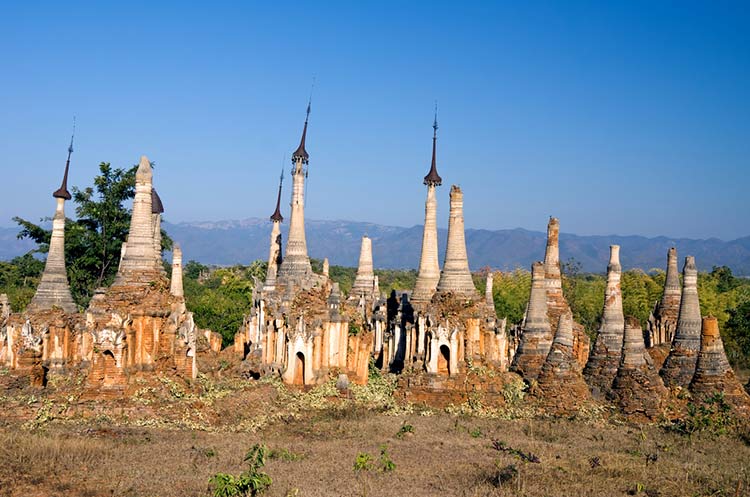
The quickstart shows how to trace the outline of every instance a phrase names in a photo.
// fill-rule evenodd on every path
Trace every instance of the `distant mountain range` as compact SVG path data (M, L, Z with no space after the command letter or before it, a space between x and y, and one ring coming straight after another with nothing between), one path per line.
M601 273L606 270L610 244L621 245L621 260L624 268L640 268L647 271L653 268L664 268L666 264L666 253L669 247L676 245L680 258L693 254L700 270L709 272L714 265L728 265L736 275L750 276L750 236L730 241L723 241L715 238L703 240L661 237L649 238L638 236L584 236L562 233L560 237L560 256L563 261L572 258L581 263L583 271ZM322 259L327 256L332 265L357 266L361 237L366 234L372 239L374 264L379 268L417 268L421 246L422 226L398 227L351 221L324 221L306 220L308 249L311 257ZM268 257L270 224L266 219L250 218L244 220L209 222L171 223L164 221L163 226L170 236L182 245L185 259L220 265L244 264ZM529 268L532 262L543 258L547 234L518 228L510 230L466 230L467 249L472 270L487 266L502 270L510 270L518 267ZM0 260L6 260L26 252L35 246L29 240L16 240L17 228L0 228ZM439 230L439 243L441 255L444 250L448 230ZM286 241L288 222L282 225L283 236Z

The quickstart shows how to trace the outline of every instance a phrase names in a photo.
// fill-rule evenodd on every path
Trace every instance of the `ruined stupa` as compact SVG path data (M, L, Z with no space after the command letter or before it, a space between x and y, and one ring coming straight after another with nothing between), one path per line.
M485 293L485 302L494 309L494 296L493 292L494 282L494 277L491 269L487 274L486 278Z
M534 394L539 397L544 406L558 413L573 411L584 402L590 399L590 392L582 374L582 369L575 356L573 349L573 315L568 311L561 315L551 349L545 361L537 380L538 384L538 391Z
M607 270L607 281L602 320L591 354L584 370L584 376L592 391L594 398L602 398L609 392L621 359L624 332L624 321L621 286L621 269L618 245L610 245L610 258Z
M273 224L271 233L267 274L264 286L264 291L271 291L275 289L276 281L279 268L282 262L282 238L280 226L283 221L283 217L280 210L280 205L283 182L283 169L280 178L275 211L269 218Z
M562 290L562 276L559 251L559 238L560 224L558 219L550 216L547 228L547 237L544 261L545 279L545 286L547 298L547 310L552 332L554 336L561 315L571 310ZM573 320L573 349L579 363L583 367L588 359L590 344L590 340L582 325Z
M532 264L532 283L529 302L526 315L526 319L521 334L520 341L509 370L520 374L527 380L536 380L550 351L553 339L550 325L547 314L547 304L544 274L544 264L539 261Z
M87 335L91 340L84 348L82 355L91 364L87 382L90 392L114 394L124 392L130 376L144 371L163 370L190 378L197 374L195 359L196 328L191 314L186 311L182 294L181 249L175 246L172 284L166 277L161 260L161 237L155 225L164 209L160 199L152 194L152 170L148 157L142 156L136 174L135 194L127 243L115 281L111 287L97 290L85 314Z
M67 184L71 155L73 151L73 137L71 137L63 179L60 188L54 192L53 196L56 200L56 210L53 219L53 227L45 267L40 282L32 299L26 310L31 313L59 308L68 313L77 313L77 307L72 298L66 272L65 255L65 216L64 207L65 201L72 198L67 188Z
M292 174L293 185L291 207L290 225L285 255L278 269L277 280L281 280L286 284L291 284L304 288L309 288L314 284L312 268L308 254L305 229L304 212L305 181L307 173L306 168L309 163L309 155L305 148L306 136L311 106L308 102L305 121L300 144L292 156L293 165Z
M444 264L436 290L441 293L451 293L456 296L469 298L478 296L470 272L466 248L463 209L463 193L457 185L452 185L450 195L450 213L448 231L448 239Z
M622 358L612 385L609 396L622 410L627 415L641 415L651 419L656 417L662 412L663 402L669 394L645 349L642 329L637 319L633 317L628 317L625 323L625 335L622 350Z
M670 352L660 372L666 386L687 388L690 383L695 372L701 340L701 315L697 285L698 273L693 256L687 256L683 270L683 288L677 325Z
M170 285L170 292L172 296L179 297L184 297L183 284L182 252L180 245L175 242L173 249L172 269Z
M437 217L436 187L442 185L442 179L437 172L436 161L436 135L438 127L436 113L433 128L432 158L430 170L424 178L424 183L427 187L427 197L425 205L425 219L420 261L417 280L410 300L416 304L429 302L436 290L440 276L440 270L438 258Z
M372 240L366 235L362 237L358 268L354 282L353 282L349 298L356 299L363 297L368 300L372 299L377 296L374 293L375 277L373 267Z
M723 393L726 400L731 404L746 410L750 408L750 397L737 378L727 359L719 330L718 321L715 317L710 316L702 318L701 347L698 357L695 373L689 387L694 394L700 397L708 397L718 393Z
M677 254L676 248L673 247L668 250L667 259L667 267L663 292L661 299L657 302L648 320L647 347L651 347L663 344L670 344L673 338L677 323L682 295L678 271Z
M153 281L158 280L161 275L161 267L157 262L157 256L155 248L155 233L153 224L152 185L153 172L147 156L142 156L136 174L135 195L132 209L130 230L127 237L127 245L113 286L141 284L146 285Z

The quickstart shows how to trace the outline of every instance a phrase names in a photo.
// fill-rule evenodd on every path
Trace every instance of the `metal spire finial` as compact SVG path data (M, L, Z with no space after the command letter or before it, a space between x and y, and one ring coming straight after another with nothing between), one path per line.
M75 131L75 116L73 116L73 129L70 143L68 148L68 152L65 169L63 180L60 188L53 193L53 198L60 198L66 200L70 200L72 197L67 188L67 183L69 171L70 160L73 150L73 146Z
M436 139L436 134L438 129L437 114L437 101L435 101L434 120L433 126L434 134L433 138Z

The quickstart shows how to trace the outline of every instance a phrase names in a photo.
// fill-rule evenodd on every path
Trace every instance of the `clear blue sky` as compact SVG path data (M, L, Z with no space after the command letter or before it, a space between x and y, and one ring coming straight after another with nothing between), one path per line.
M445 184L439 191L440 224L446 226L449 184L463 186L467 227L544 229L549 214L560 217L562 231L583 234L629 234L732 238L750 235L750 8L746 2L408 2L205 2L119 2L119 6L92 3L18 1L0 8L0 146L2 150L0 225L10 226L14 214L34 219L53 214L51 192L59 186L73 114L79 122L71 174L72 185L88 186L101 160L128 167L144 154L157 163L155 182L171 222L266 217L273 213L278 173L298 144L312 77L316 77L308 141L310 164L307 218L355 220L405 226L422 223L425 191L421 182L429 167L433 102L439 101L438 165Z

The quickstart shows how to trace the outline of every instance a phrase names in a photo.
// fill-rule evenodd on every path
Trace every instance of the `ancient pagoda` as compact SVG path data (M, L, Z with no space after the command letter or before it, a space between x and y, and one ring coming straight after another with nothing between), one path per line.
M411 300L415 303L422 303L429 302L436 290L440 276L440 270L438 258L436 187L442 185L442 179L437 171L436 161L437 117L436 111L433 126L432 154L431 167L423 182L427 187L427 197L425 205L425 219L420 261L417 279Z
M275 211L269 218L273 225L271 233L267 274L264 289L266 291L271 291L275 289L277 274L282 261L282 238L280 226L283 221L283 217L280 210L280 205L283 182L283 169L280 178Z
M47 310L57 307L68 313L75 313L78 309L72 298L67 277L65 259L65 216L64 207L65 201L72 198L67 188L70 160L73 150L73 135L71 137L62 183L59 189L54 192L53 196L56 200L56 210L53 219L53 228L49 246L49 250L41 280L35 294L27 308L28 312Z
M466 247L463 208L463 193L458 185L452 185L450 193L450 208L448 234L448 238L444 263L437 286L437 291L443 293L451 292L455 295L469 298L478 296L470 273Z
M278 278L288 284L296 285L305 288L312 286L313 274L307 250L307 246L304 221L304 207L305 181L307 174L307 167L309 163L309 155L305 147L307 129L311 107L310 103L308 103L304 125L300 144L292 155L292 175L293 185L291 207L290 225L285 256L278 269Z

